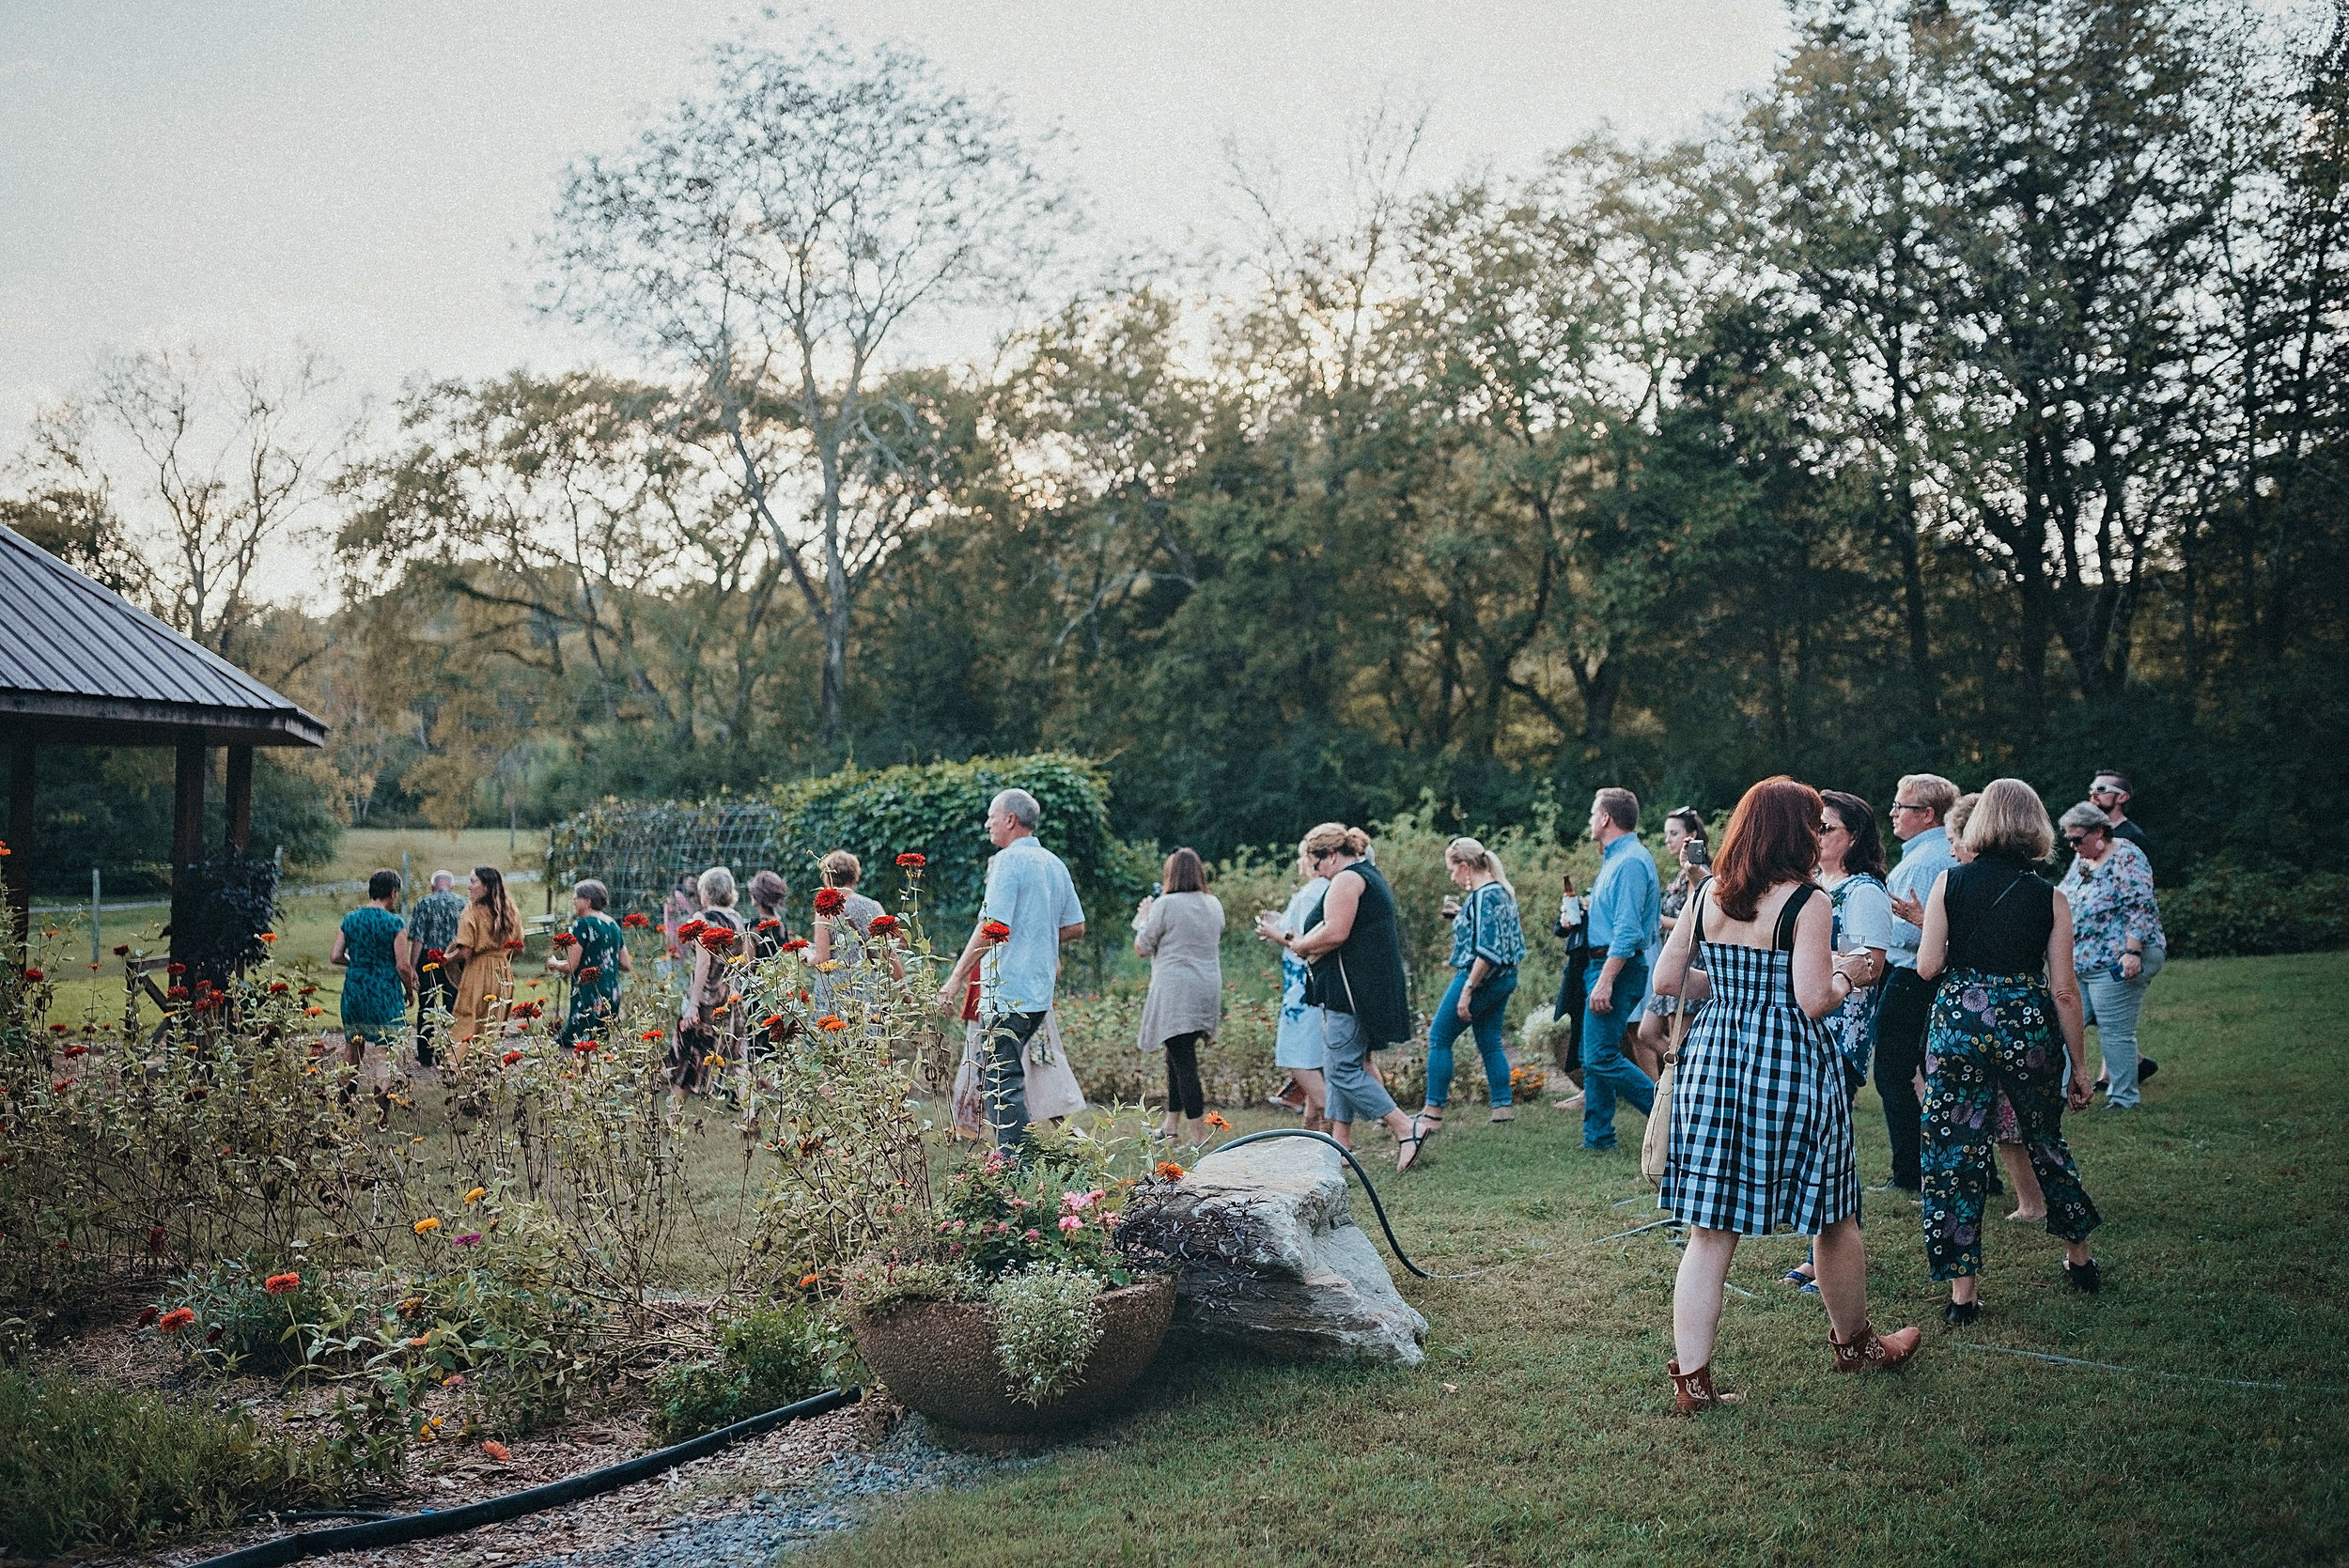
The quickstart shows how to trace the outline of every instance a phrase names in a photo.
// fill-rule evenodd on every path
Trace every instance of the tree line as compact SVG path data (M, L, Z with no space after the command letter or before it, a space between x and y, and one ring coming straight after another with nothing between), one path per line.
M705 83L623 150L573 166L538 254L543 306L609 336L610 367L421 386L368 441L228 465L211 510L142 535L89 457L88 430L169 427L126 372L43 423L7 518L321 707L337 738L317 776L347 812L540 818L606 796L692 795L862 765L1062 748L1104 761L1121 833L1221 853L1433 800L1441 818L1484 826L1617 782L1657 803L1717 808L1776 770L1881 799L1901 771L2027 775L2061 802L2101 766L2132 772L2170 879L2213 855L2251 866L2333 865L2318 774L2343 737L2342 323L2349 302L2349 27L2194 0L1803 5L1775 77L1695 139L1657 147L1588 136L1523 177L1423 182L1416 121L1383 115L1354 127L1346 215L1307 225L1263 194L1259 243L1241 260L1142 269L1050 293L1075 206L1002 111L956 93L904 50L720 48ZM331 538L341 602L292 611L240 601L238 526L263 519L272 472ZM941 323L1003 327L987 364L926 362L910 347Z

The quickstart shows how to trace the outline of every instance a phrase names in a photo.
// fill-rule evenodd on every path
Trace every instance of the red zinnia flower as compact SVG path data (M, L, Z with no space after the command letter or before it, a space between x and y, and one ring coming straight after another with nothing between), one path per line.
M61 1054L68 1058L78 1057L86 1054L88 1048L84 1045L77 1044L64 1048ZM53 1029L61 1032L65 1031L69 1026L63 1025L52 1025Z
M129 944L116 945L111 951L117 956L127 956L130 952Z
M187 966L182 963L173 962L166 965L166 974L176 976L185 973Z
M703 930L696 939L706 950L715 953L733 946L739 939L737 933L729 927L722 925L711 925Z
M663 1031L656 1029L644 1031L640 1038L646 1042L657 1042L664 1038Z
M502 1065L510 1066L515 1064L522 1060L523 1053L519 1050L510 1050L502 1057Z
M837 913L845 904L846 894L839 888L826 887L817 890L814 895L814 908L817 913L829 915Z
M578 1053L583 1055L594 1053L599 1048L599 1042L590 1036L575 1042L573 1048Z
M290 990L289 983L282 981L270 983L268 989L271 994L285 994Z
M926 865L926 858L922 853L909 851L899 854L895 859L895 863L900 867L910 869L921 869Z
M626 915L621 923L624 928L635 929L647 927L651 923L648 915L639 910Z
M990 944L1004 942L1011 934L1010 926L999 920L988 920L980 926L980 933L984 939Z
M265 1293L273 1296L288 1295L298 1289L301 1281L299 1272L288 1272L269 1277L264 1282Z
M808 948L810 944L807 939L794 938L781 944L780 952L788 953L795 953Z
M194 1322L195 1315L192 1309L181 1307L162 1315L157 1326L164 1332L175 1333Z
M681 942L694 940L707 926L707 923L696 917L683 923L677 928L676 935L677 940Z
M559 931L552 934L550 939L552 944L558 949L573 946L577 940L576 937L568 932Z
M53 1082L53 1093L64 1093L70 1091L73 1086L74 1080L68 1079L62 1079Z
M526 944L522 939L515 939L507 940L504 945L507 952L520 952L524 950Z
M142 1311L137 1319L136 1327L143 1328L155 1325L159 1321L160 1310L152 1305Z
M600 970L599 966L590 965L583 968L579 972L576 978L582 984L589 983L599 979Z
M37 983L42 981L45 977L43 971L37 968L27 968L23 971L24 982L29 983Z
M444 961L445 955L444 951L438 948L429 948L425 951L423 956L428 962L438 963Z
M754 929L761 931L779 929L781 925L781 920L770 917L756 923Z
M868 928L872 934L884 936L894 933L898 929L900 924L896 917L884 913L874 917Z

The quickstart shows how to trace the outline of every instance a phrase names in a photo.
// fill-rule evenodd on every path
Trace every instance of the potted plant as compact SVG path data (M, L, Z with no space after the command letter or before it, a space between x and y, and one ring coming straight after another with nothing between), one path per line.
M899 1402L956 1432L1022 1436L1071 1425L1112 1407L1154 1358L1173 1318L1176 1279L1154 1258L1119 1245L1118 1228L1127 1198L1143 1182L1181 1173L1166 1164L1145 1175L1121 1172L1141 1140L1115 1135L1113 1116L1035 1133L1025 1163L995 1150L956 1171L921 1231L863 1259L846 1273L843 1307L864 1360Z

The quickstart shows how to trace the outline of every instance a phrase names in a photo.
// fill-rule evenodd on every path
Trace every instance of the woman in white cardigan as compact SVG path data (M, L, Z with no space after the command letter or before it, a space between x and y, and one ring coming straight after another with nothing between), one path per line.
M1222 990L1219 949L1225 918L1220 901L1206 891L1206 875L1199 855L1185 846L1167 857L1162 875L1163 893L1142 902L1135 923L1137 955L1152 960L1152 979L1143 1014L1138 1044L1143 1050L1162 1049L1167 1062L1168 1105L1160 1134L1174 1139L1188 1117L1191 1143L1206 1141L1206 1108L1197 1062L1198 1048L1220 1031Z

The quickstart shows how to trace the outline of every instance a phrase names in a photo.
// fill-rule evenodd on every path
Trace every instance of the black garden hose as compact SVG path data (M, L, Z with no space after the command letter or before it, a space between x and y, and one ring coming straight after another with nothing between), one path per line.
M1429 1280L1462 1280L1479 1277L1507 1264L1457 1272L1432 1273L1419 1266L1405 1251L1396 1237L1374 1186L1351 1150L1326 1133L1305 1128L1273 1128L1247 1134L1221 1144L1216 1152L1237 1148L1255 1141L1283 1138L1302 1138L1315 1140L1336 1150L1361 1181L1391 1249L1398 1262L1413 1276ZM1670 1218L1579 1245L1595 1245L1663 1227L1679 1225L1678 1219ZM1538 1261L1565 1249L1554 1248L1547 1251L1508 1261L1513 1264Z
M273 1568L326 1552L375 1549L457 1533L505 1521L617 1489L796 1420L819 1415L862 1399L861 1388L830 1390L651 1453L546 1484L444 1511L381 1516L366 1522L284 1535L192 1564L189 1568Z

